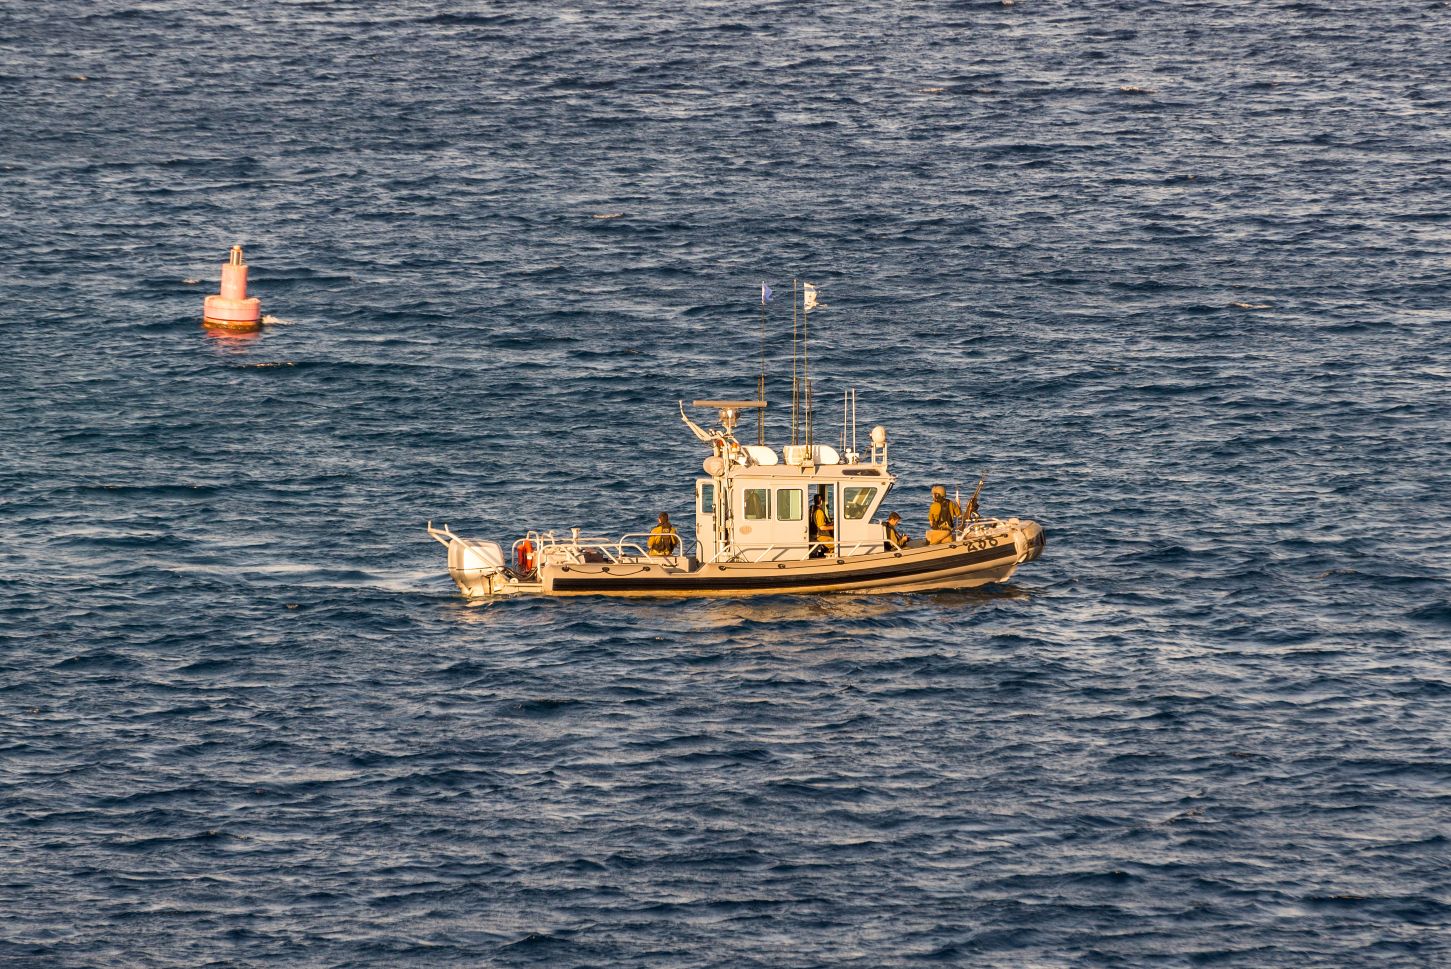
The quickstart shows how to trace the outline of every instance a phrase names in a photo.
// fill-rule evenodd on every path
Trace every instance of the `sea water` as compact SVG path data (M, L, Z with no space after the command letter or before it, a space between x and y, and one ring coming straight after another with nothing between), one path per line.
M1451 327L1451 7L1441 2L1049 2L562 4L449 2L77 3L0 8L0 963L19 966L715 966L1444 965L1451 961L1450 599ZM530 527L642 532L663 509L685 524L703 450L678 419L678 399L754 396L763 344L759 285L773 286L764 326L771 442L788 436L793 279L820 287L810 343L817 440L839 441L841 392L856 387L862 428L886 426L906 531L921 535L932 483L968 489L984 474L983 511L1043 522L1048 550L1006 584L967 593L697 601L461 600L424 522L507 544ZM271 325L253 340L204 333L200 305L238 242Z

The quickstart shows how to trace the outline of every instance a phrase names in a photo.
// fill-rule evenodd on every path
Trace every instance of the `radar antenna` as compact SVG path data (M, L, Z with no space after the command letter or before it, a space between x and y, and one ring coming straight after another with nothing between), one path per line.
M726 435L733 437L733 432L739 423L741 411L752 409L765 409L768 405L766 400L696 400L692 402L692 406L717 409L718 413L718 420Z

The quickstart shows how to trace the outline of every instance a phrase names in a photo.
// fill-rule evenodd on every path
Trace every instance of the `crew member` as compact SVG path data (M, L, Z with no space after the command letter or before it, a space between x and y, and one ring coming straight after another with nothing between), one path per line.
M810 541L823 543L814 545L810 553L810 557L823 557L827 555L834 533L834 527L822 494L818 493L813 499L810 523Z
M929 528L925 536L928 545L942 544L948 542L953 536L957 522L962 513L959 505L946 497L945 485L933 485L931 493L933 500L929 508Z
M661 512L658 518L658 524L652 529L648 541L648 547L650 555L658 557L664 557L674 554L681 542L677 532L670 521L667 513Z
M884 526L884 551L894 551L907 547L911 540L909 536L902 532L898 527L902 517L894 510L888 517Z

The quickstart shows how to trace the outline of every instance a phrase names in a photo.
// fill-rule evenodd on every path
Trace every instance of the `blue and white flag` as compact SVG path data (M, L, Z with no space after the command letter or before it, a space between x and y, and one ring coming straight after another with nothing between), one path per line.
M773 300L773 292L769 286L764 281L761 285L761 304L764 305Z

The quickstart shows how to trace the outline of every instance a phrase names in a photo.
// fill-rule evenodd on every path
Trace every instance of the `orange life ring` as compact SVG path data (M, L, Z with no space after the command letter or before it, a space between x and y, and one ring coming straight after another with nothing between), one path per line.
M516 552L516 559L519 569L524 573L531 573L534 569L534 548L532 542L526 538L517 545Z

